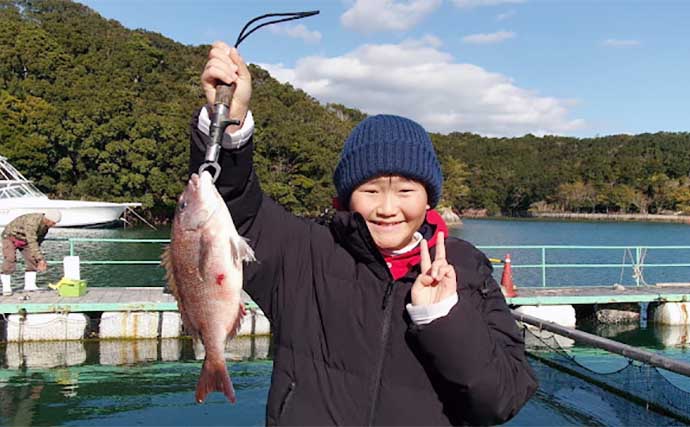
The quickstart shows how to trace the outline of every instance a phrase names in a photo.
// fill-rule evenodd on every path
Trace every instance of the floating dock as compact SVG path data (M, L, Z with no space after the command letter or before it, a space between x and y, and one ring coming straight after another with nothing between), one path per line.
M592 286L572 288L517 288L517 296L510 298L505 298L510 305L561 305L584 304L590 305L599 304L683 302L690 302L690 283L675 285L669 285L614 287Z
M2 327L0 331L0 341L22 341L67 340L90 338L115 339L162 338L175 338L189 335L183 329L176 301L172 295L164 292L163 287L89 287L85 295L77 297L62 297L55 291L49 289L31 292L19 291L10 296L0 296L0 313L2 317ZM270 325L268 319L247 294L243 295L247 312L238 335L270 335Z
M0 341L76 340L90 337L105 339L170 338L186 336L174 297L161 287L89 287L85 295L77 297L62 297L54 290L43 290L32 292L17 291L12 296L0 296L0 313L2 317L2 327L0 331ZM641 303L649 303L653 310L648 319L665 324L689 324L688 313L690 309L690 283L677 286L591 287L571 288L518 288L518 295L507 299L508 303L528 313L569 326L575 326L576 306L609 312L608 318L612 318L610 308L620 309L621 304L636 307ZM239 335L270 335L270 322L248 295L242 294L249 314L243 320ZM625 321L639 320L639 309L636 317L628 315ZM605 316L599 316L598 320L606 322Z

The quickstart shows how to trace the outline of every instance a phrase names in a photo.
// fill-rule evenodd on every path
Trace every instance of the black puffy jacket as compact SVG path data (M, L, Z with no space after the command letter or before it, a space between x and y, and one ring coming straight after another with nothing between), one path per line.
M394 281L360 214L338 212L329 227L292 215L261 192L252 164L253 143L238 150L221 152L222 173L216 183L227 203L240 234L248 239L259 261L245 266L245 289L270 319L273 333L274 363L266 419L267 425L450 425L502 423L514 416L536 390L536 380L525 358L523 340L498 286L491 275L492 268L486 257L469 243L456 238L446 239L447 260L456 268L459 302L447 315L423 326L415 326L408 317L405 306L410 300L410 288L419 271L416 266L403 278ZM197 130L195 116L192 125L190 172L197 171L209 138Z

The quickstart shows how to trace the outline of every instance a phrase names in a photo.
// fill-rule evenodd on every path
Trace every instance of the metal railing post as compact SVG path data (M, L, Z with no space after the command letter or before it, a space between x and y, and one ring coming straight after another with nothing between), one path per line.
M640 247L636 247L636 254L635 265L633 269L635 278L636 286L640 286L640 281L641 277L640 273L641 269L640 262L641 264L641 249Z
M546 247L542 247L541 249L542 257L542 287L546 287Z

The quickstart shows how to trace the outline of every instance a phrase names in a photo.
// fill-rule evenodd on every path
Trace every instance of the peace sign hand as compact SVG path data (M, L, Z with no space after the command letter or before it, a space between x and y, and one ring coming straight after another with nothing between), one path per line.
M441 231L438 236L435 259L432 264L429 250L427 240L422 240L421 245L421 272L413 284L411 291L411 301L412 305L427 305L437 303L457 292L457 283L456 274L453 266L447 263L445 250L444 235Z

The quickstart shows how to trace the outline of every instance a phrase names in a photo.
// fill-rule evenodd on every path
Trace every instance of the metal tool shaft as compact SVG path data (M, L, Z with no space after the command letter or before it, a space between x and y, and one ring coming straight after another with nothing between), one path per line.
M215 183L220 173L220 168L218 160L221 149L222 138L226 128L230 125L238 125L242 122L238 120L229 119L230 107L236 86L233 82L231 85L222 84L216 85L216 93L211 123L209 131L211 139L211 143L207 148L204 161L199 169L199 174L208 169L213 168L212 178Z

